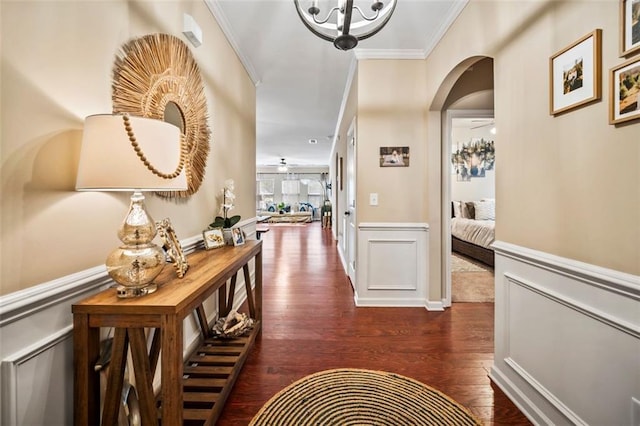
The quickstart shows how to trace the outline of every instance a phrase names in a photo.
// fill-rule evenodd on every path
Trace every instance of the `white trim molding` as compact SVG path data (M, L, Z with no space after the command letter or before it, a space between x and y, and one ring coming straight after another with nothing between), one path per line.
M425 223L359 223L358 228L356 263L358 278L355 287L355 300L357 306L379 306L424 307L428 288L428 236L429 226Z
M640 394L640 277L507 243L498 241L493 244L496 256L495 275L496 284L495 313L495 358L490 377L535 424L637 424L638 419L634 419L634 401Z
M250 60L240 49L237 41L231 28L231 25L217 0L204 0L204 2L223 32L229 43L237 55L244 67L248 75L256 87L260 84L261 80L253 64Z
M27 410L31 422L39 418L42 424L48 423L52 416L47 415L46 406L35 406L28 408L34 392L48 395L50 404L54 406L56 411L60 416L71 415L73 406L70 392L73 388L72 382L53 380L53 376L39 377L30 373L34 366L25 366L34 359L37 364L49 364L51 368L51 374L57 374L59 379L64 378L64 369L70 369L71 364L64 361L64 355L72 345L71 341L73 326L67 326L54 334L16 353L2 359L0 370L2 381L1 421L3 425L17 426L26 420L22 418ZM47 389L51 383L56 383L57 390L53 392L43 392L36 389ZM33 386L33 382L41 381L42 386Z

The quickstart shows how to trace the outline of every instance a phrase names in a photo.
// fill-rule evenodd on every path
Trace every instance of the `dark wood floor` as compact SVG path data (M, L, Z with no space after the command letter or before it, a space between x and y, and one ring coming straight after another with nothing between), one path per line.
M242 371L217 424L221 426L246 425L266 401L283 388L302 377L322 370L338 368L360 368L395 372L418 380L445 393L465 406L488 425L526 425L531 424L499 389L491 384L488 374L493 358L493 303L459 303L444 312L430 312L422 308L356 308L350 283L345 275L330 231L322 229L318 222L305 226L274 226L264 235L263 274L264 281L263 332Z

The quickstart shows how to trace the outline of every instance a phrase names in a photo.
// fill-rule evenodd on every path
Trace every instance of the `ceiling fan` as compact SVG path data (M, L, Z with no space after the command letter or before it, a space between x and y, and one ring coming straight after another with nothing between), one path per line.
M489 121L484 124L469 128L471 129L469 130L473 130L490 126L492 126L491 130L490 128L490 133L493 134L497 133L496 132L495 123L494 121ZM479 121L483 121L481 120L476 120Z
M278 172L285 173L288 171L288 167L284 158L281 158L281 160L278 166Z

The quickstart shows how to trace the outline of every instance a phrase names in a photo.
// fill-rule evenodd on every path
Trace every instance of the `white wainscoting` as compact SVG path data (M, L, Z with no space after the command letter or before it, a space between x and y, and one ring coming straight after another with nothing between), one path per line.
M73 424L73 321L71 309L73 304L97 292L108 288L113 284L103 265L0 297L0 399L0 424L4 426L33 425L45 425L60 426ZM189 353L198 343L199 326L194 316L184 321L185 354ZM203 247L201 234L181 241L184 252L189 253ZM238 276L234 308L238 308L245 301L244 277L241 272ZM239 224L249 239L255 239L255 228L256 218L252 218ZM217 311L217 297L212 297L205 307L209 319L214 319ZM255 271L253 260L250 267L253 283Z
M495 360L490 376L535 424L640 425L640 282L640 277L598 267L497 241L494 245L496 255L495 278L496 286L495 309Z
M425 306L428 293L428 225L424 223L360 223L358 227L356 266L355 301L357 306Z

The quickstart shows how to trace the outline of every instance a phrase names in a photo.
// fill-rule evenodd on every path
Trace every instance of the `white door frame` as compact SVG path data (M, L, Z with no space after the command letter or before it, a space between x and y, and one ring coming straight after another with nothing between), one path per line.
M356 160L357 156L356 151L356 117L354 117L349 127L347 134L347 144L346 148L347 154L347 168L346 178L347 188L345 212L345 227L343 231L345 240L345 255L347 266L347 272L355 292L356 286L356 265L357 253L356 249L357 245L356 214Z
M494 118L494 110L457 110L453 109L445 111L443 127L444 130L442 140L442 161L441 165L442 175L442 189L441 193L442 201L442 234L442 268L445 283L443 299L445 307L451 307L451 258L450 254L452 249L451 244L451 166L452 144L452 121L456 118Z

